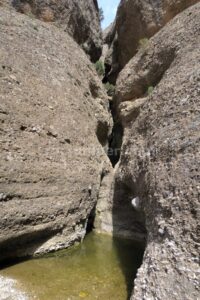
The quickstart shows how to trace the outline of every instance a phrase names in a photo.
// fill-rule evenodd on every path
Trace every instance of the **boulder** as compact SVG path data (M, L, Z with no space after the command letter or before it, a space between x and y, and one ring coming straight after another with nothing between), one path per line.
M77 241L81 241L86 233L87 221L97 202L102 173L106 166L110 167L110 163L105 152L109 133L112 125L112 121L108 109L108 100L94 68L84 52L68 34L51 25L1 7L0 14L0 151L0 261L21 256L43 253L67 247Z

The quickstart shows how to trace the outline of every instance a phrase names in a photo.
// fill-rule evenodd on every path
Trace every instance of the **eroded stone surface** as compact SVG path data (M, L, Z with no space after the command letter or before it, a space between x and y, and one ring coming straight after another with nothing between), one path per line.
M134 293L131 299L137 300L172 299L198 299L200 294L199 285L199 229L198 225L199 215L199 169L200 155L199 148L200 137L199 133L200 121L199 101L200 97L200 54L199 50L200 44L200 4L196 4L176 17L150 40L146 48L140 50L136 56L128 63L118 78L116 91L117 103L121 105L127 101L133 104L143 98L149 86L154 86L154 89L141 107L137 117L126 123L120 163L117 173L118 182L132 190L135 196L139 197L145 216L145 222L148 235L147 246L142 266L139 271L135 283Z
M49 22L57 26L70 34L76 41L85 51L90 57L93 62L97 61L101 54L102 48L102 36L99 17L99 10L97 0L61 0L57 1L53 0L11 0L0 0L0 5L9 5L17 10L17 11L25 14L32 18L36 17L45 22Z
M11 11L1 8L0 13L0 34L1 38L0 49L0 150L1 154L0 173L0 259L55 250L66 247L76 240L80 240L84 237L88 217L96 202L98 196L102 170L109 162L104 150L112 122L108 110L107 97L102 88L93 66L85 54L67 33L62 32L53 26ZM103 133L99 137L98 127L103 128Z
M139 48L145 47L146 41L163 27L166 23L183 10L200 1L198 0L150 0L121 0L118 9L116 19L112 26L106 32L104 36L104 42L109 45L109 49L107 52L106 63L111 69L108 75L109 81L115 83L118 74L131 58L135 55Z

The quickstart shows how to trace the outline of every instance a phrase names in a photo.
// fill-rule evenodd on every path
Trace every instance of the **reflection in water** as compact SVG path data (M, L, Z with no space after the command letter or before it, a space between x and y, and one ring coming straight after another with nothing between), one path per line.
M126 282L126 295L124 299L125 300L129 300L134 288L134 280L136 276L138 268L139 268L142 262L144 250L144 245L140 243L136 247L136 245L133 241L129 240L122 240L118 238L113 238L113 240L114 246L117 251L118 255L118 259L120 262L120 267L123 273L125 282Z
M20 287L30 295L30 299L45 300L69 300L84 299L92 300L96 299L107 300L127 300L127 286L132 289L133 279L137 269L141 261L141 251L131 241L119 239L114 239L108 236L91 233L86 237L84 242L80 245L75 246L70 249L61 251L38 259L34 259L16 264L1 271L1 275L10 277L18 280ZM121 253L119 261L119 249ZM123 258L123 267L122 264L122 256Z
M113 232L114 236L125 236L130 238L133 240L138 241L138 247L132 247L130 241L126 240L122 243L117 239L114 238L114 244L118 255L118 259L121 265L121 270L123 271L127 286L127 296L124 300L129 300L133 291L134 283L134 279L136 276L137 270L141 265L146 244L147 231L145 225L145 216L143 211L138 210L134 209L132 205L131 200L139 195L139 190L142 190L142 188L139 184L135 185L132 181L132 178L127 176L125 179L115 175L114 192L112 202L113 203L112 210L112 216ZM133 251L131 256L130 251ZM127 246L124 245L127 243Z

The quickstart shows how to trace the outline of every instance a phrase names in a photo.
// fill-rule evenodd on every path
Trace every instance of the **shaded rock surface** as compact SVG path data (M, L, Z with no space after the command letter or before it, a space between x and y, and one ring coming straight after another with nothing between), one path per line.
M200 93L200 4L196 4L177 16L149 41L146 49L141 49L138 53L125 67L118 78L116 92L116 99L120 114L125 120L124 138L120 162L116 175L118 182L132 190L134 197L139 197L144 214L147 233L147 245L142 266L138 272L132 300L169 299L199 299L200 294L199 283L199 240L199 199L200 187L199 183L200 155L199 149L200 145L200 109L199 105ZM139 104L138 113L128 120L127 113L124 109L123 102L128 106L129 118L131 109L135 111L134 103ZM145 96L149 86L153 86L154 90L150 95ZM126 198L123 204L126 205Z
M11 257L41 253L66 247L84 237L88 218L96 203L99 191L102 171L106 165L111 166L103 148L106 148L107 140L112 122L108 110L107 97L104 92L95 70L85 54L68 34L61 31L54 26L39 21L6 9L1 8L0 13L0 148L1 155L0 172L0 260Z
M118 9L115 21L104 33L104 43L110 46L107 51L106 60L109 82L115 83L118 74L130 59L135 55L139 48L145 47L146 41L158 31L170 20L181 11L200 1L198 0L125 0L121 0Z
M130 239L141 243L141 248L144 244L146 239L146 232L144 214L142 211L136 211L133 207L131 202L135 196L135 192L134 188L129 181L121 180L121 172L118 163L113 170L109 170L102 179L100 189L99 196L96 208L96 214L94 226L96 231L102 233L107 233L112 235L115 237L120 237Z
M15 8L19 12L26 14L31 17L36 17L43 21L52 23L70 34L76 41L85 51L90 57L93 62L97 61L101 55L102 47L102 37L99 16L99 10L97 0L58 0L60 1L51 0L0 0L0 4L8 5L9 4Z

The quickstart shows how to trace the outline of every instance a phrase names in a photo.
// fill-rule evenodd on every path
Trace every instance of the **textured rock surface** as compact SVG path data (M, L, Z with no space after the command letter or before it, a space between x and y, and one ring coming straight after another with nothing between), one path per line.
M106 147L107 137L111 123L106 96L101 88L101 84L92 65L84 53L68 34L61 31L54 26L31 19L21 14L1 8L0 13L0 150L0 244L1 260L10 256L38 253L65 247L84 236L87 219L97 200L99 190L101 174L105 164L109 166L108 158L99 142Z
M198 0L125 0L121 0L118 10L114 26L107 31L104 39L105 43L109 45L109 49L107 53L106 63L111 67L109 75L109 80L114 83L118 74L129 60L135 55L139 47L143 47L145 43L144 39L148 39L160 29L171 19L180 12L191 5L200 1Z
M11 299L20 300L29 300L28 296L26 296L26 294L18 289L16 286L17 286L17 282L13 279L7 278L0 276L0 284L1 296L1 300Z
M6 4L10 2L11 5L15 7L16 10L20 12L28 15L31 17L36 17L43 21L47 22L51 22L70 34L77 42L90 56L92 61L94 62L98 60L101 54L102 46L102 37L99 18L99 10L97 0L60 0L58 1L52 0L0 0L0 4Z
M200 144L200 109L199 105L200 93L200 4L196 4L176 17L150 40L146 48L140 50L136 56L131 60L120 74L118 79L116 92L118 103L134 103L142 99L142 104L137 114L126 124L119 168L116 175L119 183L132 190L132 196L140 198L142 210L145 214L145 222L148 235L144 259L135 281L135 287L132 299L136 300L173 299L199 299L200 294L199 283L199 229L198 225L199 215L199 197L200 189L199 180L200 154L199 150ZM153 92L144 100L144 96L149 86L154 86ZM123 109L120 114L124 115Z

